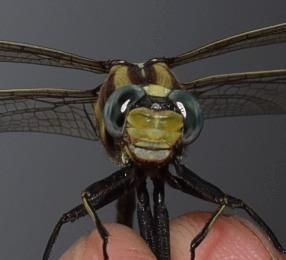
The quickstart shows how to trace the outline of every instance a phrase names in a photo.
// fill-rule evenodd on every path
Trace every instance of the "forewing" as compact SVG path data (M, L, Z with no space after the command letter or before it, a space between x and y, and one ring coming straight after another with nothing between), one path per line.
M247 48L267 45L286 42L286 23L276 25L272 26L263 28L256 30L247 32L227 38L214 42L202 47L182 54L175 57L166 58L168 63L170 67L174 67L180 65L198 60L222 54L243 49Z
M286 114L286 70L271 70L269 71L264 71L239 73L211 76L183 84L184 88L192 92L194 96L196 96L201 106L205 119L223 117L255 115L272 114Z
M107 73L108 71L107 64L109 63L105 61L98 61L79 56L69 53L61 51L38 46L6 41L0 41L0 62L5 62L26 63L44 65L69 68L89 71L97 73Z
M58 89L34 89L12 90L0 90L0 132L41 132L65 135L93 140L97 139L95 128L94 104L96 104L99 88L87 91Z

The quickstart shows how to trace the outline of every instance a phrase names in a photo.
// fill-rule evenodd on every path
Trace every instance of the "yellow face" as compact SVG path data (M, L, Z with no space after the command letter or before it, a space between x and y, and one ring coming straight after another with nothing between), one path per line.
M171 157L174 150L174 146L177 144L181 137L183 125L183 116L173 111L158 111L143 107L132 109L128 114L127 119L126 130L128 138L126 141L126 151L131 158L136 161L153 163L151 162L161 163L165 162Z
M153 164L158 165L162 165L169 162L174 155L180 153L184 145L188 143L192 136L198 132L197 128L196 118L200 119L197 115L195 110L196 106L191 95L181 90L179 84L165 63L159 62L141 65L127 64L114 65L109 76L104 83L101 89L96 109L97 126L100 138L112 158L121 163L126 163L130 160L143 165Z

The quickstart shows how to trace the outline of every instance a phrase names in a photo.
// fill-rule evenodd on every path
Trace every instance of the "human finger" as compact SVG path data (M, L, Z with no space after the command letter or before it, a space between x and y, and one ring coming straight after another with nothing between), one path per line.
M153 254L150 249L142 238L133 230L125 226L117 224L106 224L104 225L110 234L108 242L107 250L109 257L109 259L114 260L157 260ZM88 235L83 237L74 244L60 259L61 260L103 260L102 240L96 230L94 230Z
M261 231L248 221L236 216L220 216L217 220L206 237L196 250L196 260L213 260L218 259L222 260L226 259L239 260L271 260L269 259L285 260L286 257L279 253ZM210 214L205 212L196 212L183 215L171 221L170 231L171 237L171 260L179 260L190 259L190 243L195 236L197 234L201 231L204 225L210 219Z

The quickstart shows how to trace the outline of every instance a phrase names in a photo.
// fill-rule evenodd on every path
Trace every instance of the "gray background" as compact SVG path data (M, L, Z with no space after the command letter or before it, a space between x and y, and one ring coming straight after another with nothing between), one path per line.
M286 21L286 0L269 1L255 0L250 1L208 0L192 1L188 0L180 1L139 1L129 0L111 1L95 0L91 1L67 0L56 1L30 0L0 0L0 39L32 43L63 50L98 59L121 58L136 62L143 61L154 56L168 56L175 55L217 39L245 31ZM41 134L15 133L5 133L0 135L0 197L1 203L0 230L1 242L0 259L40 259L48 237L55 223L62 213L80 202L80 192L89 184L105 177L117 168L107 157L101 144L69 137ZM255 208L270 225L282 241L286 244L285 212L286 156L286 116L265 116L258 117L220 119L208 121L199 139L188 149L187 164L202 177L216 184L228 192L242 198ZM263 69L285 68L285 44L238 52L180 67L174 71L181 81L188 81L199 76L221 73ZM9 88L37 87L78 88L86 89L94 87L103 80L102 76L85 72L55 68L28 65L0 64L0 87L4 89ZM168 189L167 202L171 216L175 216L191 210L213 210L214 206L178 192ZM86 218L74 224L65 226L56 246L52 259L57 259L66 248L81 235L89 231L94 225ZM105 222L114 222L114 205L110 205L98 212Z

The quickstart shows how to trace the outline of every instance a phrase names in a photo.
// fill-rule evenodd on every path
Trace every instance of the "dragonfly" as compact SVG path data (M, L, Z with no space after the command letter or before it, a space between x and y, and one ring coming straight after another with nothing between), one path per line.
M0 132L40 132L70 136L102 142L110 158L117 164L119 169L106 178L88 186L81 194L81 203L62 215L52 231L43 255L43 260L49 260L54 245L63 225L89 215L94 222L102 239L102 250L105 260L109 259L108 248L109 233L98 216L97 211L108 203L117 200L117 222L132 227L134 211L137 211L139 231L158 260L170 260L169 219L164 197L166 184L185 193L216 204L217 208L203 228L190 243L190 259L195 260L196 248L200 245L226 207L243 209L269 238L277 250L286 255L286 250L281 244L272 230L260 216L245 202L225 192L200 177L183 163L186 147L197 139L203 127L203 120L226 117L261 115L281 115L286 113L286 69L244 72L209 76L186 82L179 82L172 71L173 68L211 57L244 49L286 42L286 22L243 33L210 43L202 47L171 57L158 57L150 59L143 63L132 63L122 59L96 60L57 50L34 45L5 41L0 41L0 62L27 63L81 70L99 74L106 74L106 78L99 86L89 90L79 90L48 88L0 90ZM153 183L153 206L151 207L147 179Z

